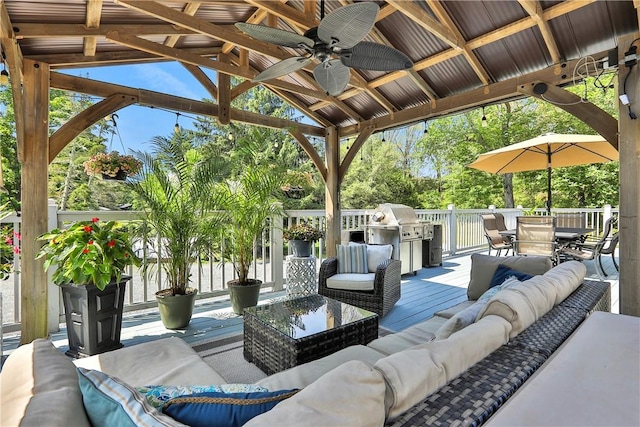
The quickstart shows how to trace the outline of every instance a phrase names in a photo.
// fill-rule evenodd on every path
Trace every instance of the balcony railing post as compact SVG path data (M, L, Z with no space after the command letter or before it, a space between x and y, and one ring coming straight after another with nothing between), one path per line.
M50 333L57 332L59 329L61 311L60 308L61 304L60 297L60 288L52 282L53 269L50 269L47 274L48 290L48 330ZM50 231L58 227L58 207L56 203L53 199L49 199L47 217L48 219L47 230Z
M273 225L271 228L272 237L270 255L271 253L271 259L273 287L274 291L279 291L283 289L283 270L284 258L283 254L284 250L283 230L284 218L283 216L277 216L273 218Z
M449 255L455 255L457 248L457 238L456 240L457 232L457 219L456 212L454 204L449 204L446 208L450 211L449 218L449 231L448 235L449 247Z

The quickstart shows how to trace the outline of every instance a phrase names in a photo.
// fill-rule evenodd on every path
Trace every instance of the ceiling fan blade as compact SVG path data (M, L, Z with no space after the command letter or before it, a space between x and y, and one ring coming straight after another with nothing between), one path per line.
M320 23L318 30L318 37L329 45L330 48L339 48L344 49L352 47L362 40L370 32L374 25L379 11L379 7L376 3L370 2L361 2L338 8L324 18Z
M350 72L349 68L343 65L337 58L336 59L321 63L315 67L313 72L316 82L331 96L336 96L343 92L350 79Z
M312 62L312 58L302 57L292 57L281 61L264 70L252 79L253 82L262 82L286 75L302 68Z
M376 43L363 41L357 44L350 50L340 54L340 60L345 66L362 69L378 71L388 71L408 69L412 67L413 63L409 57L402 52L394 48L384 45Z
M310 48L314 47L315 42L309 38L295 33L279 29L261 25L249 24L241 22L234 24L238 29L252 37L262 41L282 46L294 48L304 48L303 46Z

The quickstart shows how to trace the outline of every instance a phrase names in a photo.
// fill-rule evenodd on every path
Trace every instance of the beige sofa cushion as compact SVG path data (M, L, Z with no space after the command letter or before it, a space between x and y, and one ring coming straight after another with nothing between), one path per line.
M207 385L226 384L225 380L218 373L199 357L195 351L182 339L175 337L170 337L119 349L86 358L74 360L76 366L97 370L116 377L135 387L150 385Z
M402 351L420 344L426 343L434 339L434 335L424 338L419 338L414 335L403 333L405 332L399 332L381 337L370 342L367 346L376 350L386 355L388 355Z
M448 319L452 317L456 314L470 306L474 304L475 300L468 300L460 303L456 305L437 312L433 315Z
M90 423L85 413L76 369L72 362L48 340L38 339L30 343L19 347L7 359L0 374L0 425L4 427L15 426L72 426L89 427Z
M358 360L372 365L385 355L371 348L361 345L353 345L330 355L314 361L306 363L269 376L255 383L270 390L277 390L306 387L328 372L343 364L353 360Z
M385 400L385 407L390 420L394 419L486 356L508 341L511 328L509 323L497 316L488 316L452 335L446 340L434 341L414 347L381 359L373 366L383 374L387 385Z
M374 289L374 285L375 273L365 273L361 274L357 273L339 273L327 278L326 283L327 288L336 289L362 291L370 291Z
M576 261L567 261L555 267L543 275L555 287L556 295L554 306L563 301L573 292L577 289L584 280L587 269L583 263Z
M480 254L473 254L471 257L471 263L470 281L467 293L469 300L477 300L488 288L495 272L499 264L505 265L515 270L532 275L542 275L552 267L551 261L548 257L532 256L521 256L499 257L491 256Z
M452 334L461 330L475 322L479 313L489 300L479 300L460 311L446 321L435 333L435 339L440 340L448 338Z
M384 401L385 395L385 383L381 374L366 363L359 361L349 361L322 376L318 380L288 399L276 405L273 409L250 420L245 426L249 427L266 426L270 427L329 426L375 427L382 426L385 421Z
M501 317L510 323L512 327L509 338L513 338L537 320L536 311L531 304L523 294L519 292L514 288L503 289L490 299L478 315L477 321L487 316L493 315Z
M536 320L538 319L552 309L555 304L556 294L557 294L555 286L548 279L543 276L535 276L513 287L514 290L522 294L527 300L536 314Z

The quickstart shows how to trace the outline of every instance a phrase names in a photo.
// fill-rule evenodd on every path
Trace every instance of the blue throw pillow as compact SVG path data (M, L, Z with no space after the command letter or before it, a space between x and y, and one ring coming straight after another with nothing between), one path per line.
M240 427L253 418L271 409L277 404L295 394L298 390L294 389L269 392L237 393L220 393L214 392L200 393L171 399L163 406L162 411L176 420L192 427L207 427L221 425L230 427L235 426Z
M84 408L93 427L111 427L115 426L124 427L129 426L133 427L146 426L152 427L165 426L181 426L174 419L163 414L147 403L146 399L132 387L118 379L98 371L81 368L77 368L80 389L82 394Z
M493 277L490 284L489 289L502 284L507 278L512 277L516 277L518 280L523 281L527 280L533 277L533 276L519 271L510 269L507 265L499 264Z
M265 392L270 391L266 388L252 384L221 384L223 385L185 386L161 385L152 385L135 388L137 391L146 397L148 403L156 408L160 408L170 400L177 397L199 393L209 392L232 393Z

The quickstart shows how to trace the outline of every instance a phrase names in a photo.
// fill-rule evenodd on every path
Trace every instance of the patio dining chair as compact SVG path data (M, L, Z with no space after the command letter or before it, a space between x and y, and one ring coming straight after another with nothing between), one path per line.
M558 262L557 243L555 239L555 217L541 216L517 216L516 237L514 243L514 254L522 256L533 255L550 257L555 266Z
M491 251L492 249L497 251L497 256L501 255L502 250L506 249L507 256L509 251L513 249L510 239L501 235L498 226L498 221L495 214L481 214L482 219L483 221L484 233L489 245L489 255L491 255ZM502 218L502 223L504 223L504 218Z
M586 218L584 214L577 212L565 213L556 213L556 227L561 228L586 228Z
M614 217L608 219L605 223L601 237L597 240L593 241L588 240L583 243L576 244L575 246L570 246L559 249L560 255L582 261L597 260L595 264L596 272L602 280L607 274L602 264L601 257L604 254L611 254L613 259L614 267L618 270L618 266L615 260L615 249L619 240L618 232L612 234L616 221Z

